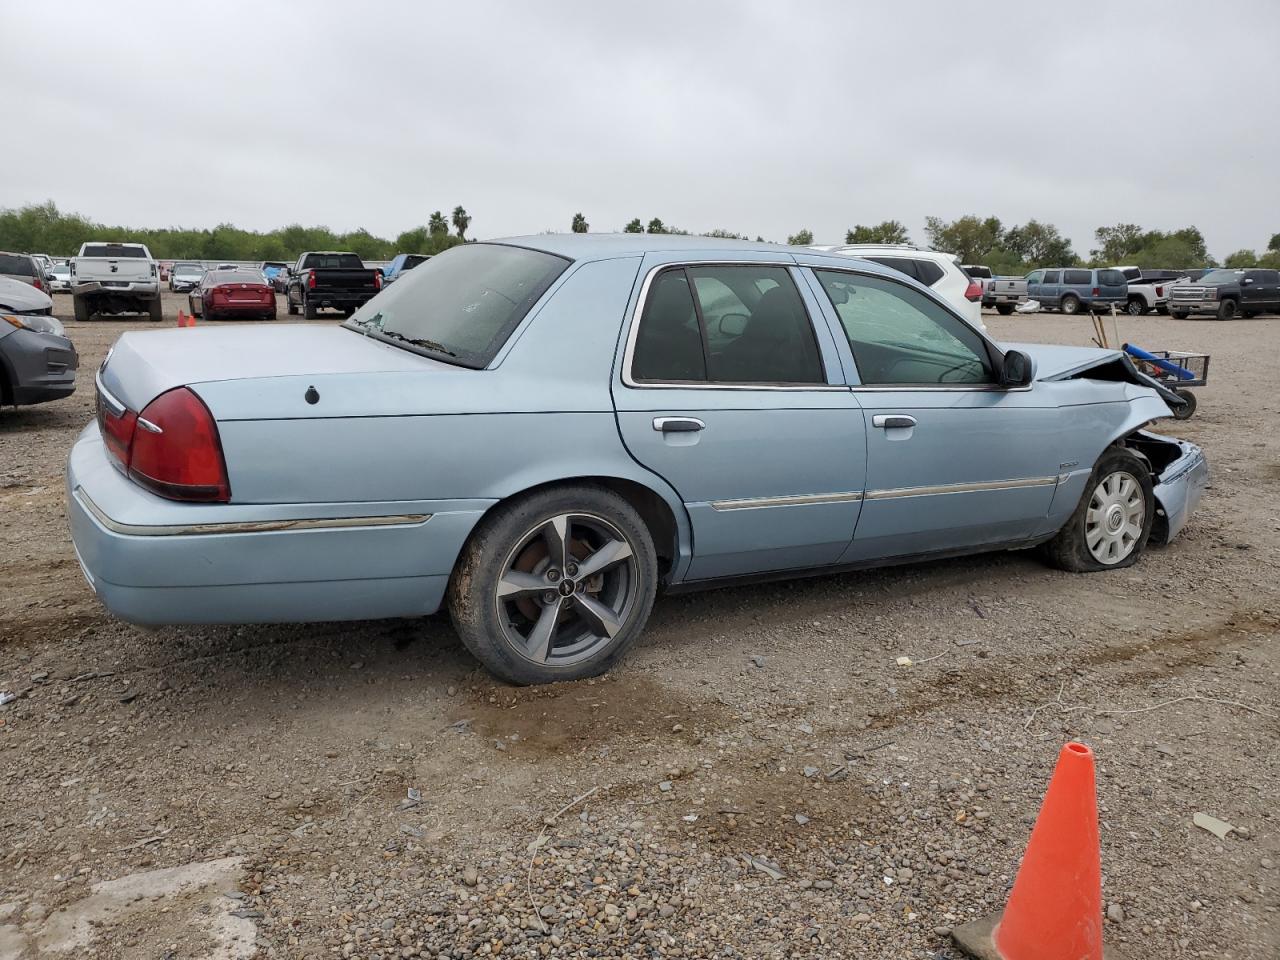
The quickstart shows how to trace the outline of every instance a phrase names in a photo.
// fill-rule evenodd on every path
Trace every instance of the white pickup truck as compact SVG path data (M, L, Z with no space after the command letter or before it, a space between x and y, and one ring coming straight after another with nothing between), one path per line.
M144 244L93 241L82 244L79 253L70 263L70 279L75 319L82 322L99 313L146 313L155 323L163 319L159 285L159 267Z
M1120 266L1111 268L1120 271L1126 278L1128 290L1128 298L1124 308L1131 316L1141 316L1155 310L1161 313L1168 313L1169 287L1180 279L1186 279L1186 274L1165 270L1145 271L1135 266Z

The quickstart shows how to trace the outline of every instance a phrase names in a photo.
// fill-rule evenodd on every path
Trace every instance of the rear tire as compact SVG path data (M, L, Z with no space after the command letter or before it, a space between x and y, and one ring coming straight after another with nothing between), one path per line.
M1079 313L1081 306L1079 298L1073 295L1068 295L1063 298L1061 302L1061 312L1067 315L1075 315Z
M1231 299L1226 299L1220 302L1216 315L1217 319L1222 321L1233 320L1237 312L1237 305L1235 301Z
M1179 407L1171 408L1175 419L1180 421L1189 419L1195 413L1197 405L1197 400L1195 394L1188 390L1182 389L1174 389L1174 393L1185 401L1185 404Z
M1042 549L1046 560L1052 565L1069 572L1093 572L1123 568L1134 564L1145 550L1154 523L1155 501L1148 462L1126 447L1110 447L1098 460L1079 503L1064 526Z
M448 606L459 636L475 657L496 676L518 685L581 679L604 673L617 663L641 632L652 608L657 582L657 563L652 538L642 518L628 502L604 487L585 484L548 489L499 505L481 522L462 551L449 583ZM579 575L579 563L583 569L598 558L600 566L590 574Z
M1189 311L1171 310L1170 314L1173 318L1181 320L1189 319Z
M92 315L92 313L85 298L73 295L73 309L76 322L88 322Z
M1142 316L1147 314L1149 310L1145 303L1141 300L1136 298L1128 301L1126 308L1126 312L1131 316Z
M318 315L318 309L312 304L308 298L304 296L302 304L303 314L305 319L312 320L317 319Z
M149 302L147 311L150 321L154 323L158 323L163 321L163 305L159 295L154 299Z
M1011 315L1014 311L1014 306L1010 304L998 304L995 308L998 313L1003 316Z

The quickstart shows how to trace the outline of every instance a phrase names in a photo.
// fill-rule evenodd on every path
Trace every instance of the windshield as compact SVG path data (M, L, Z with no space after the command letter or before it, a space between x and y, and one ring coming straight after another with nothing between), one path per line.
M203 272L203 269L200 265L188 263L178 263L172 269L173 272L187 274L198 274Z
M126 246L115 244L87 244L79 256L90 258L138 258L145 259L149 256L141 246Z
M433 257L360 308L344 326L449 362L475 368L485 367L531 308L568 266L569 260L546 253L506 245L467 243Z
M1238 281L1243 275L1243 271L1239 270L1223 270L1219 269L1210 271L1201 278L1201 282L1207 284L1218 284L1234 282Z

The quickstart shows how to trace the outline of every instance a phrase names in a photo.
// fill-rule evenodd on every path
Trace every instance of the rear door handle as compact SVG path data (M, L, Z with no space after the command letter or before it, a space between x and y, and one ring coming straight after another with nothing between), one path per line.
M899 428L910 428L917 425L917 419L908 415L873 415L872 421L874 427L886 429Z
M688 432L697 432L705 429L705 423L699 419L690 417L657 417L652 420L653 430L665 433Z

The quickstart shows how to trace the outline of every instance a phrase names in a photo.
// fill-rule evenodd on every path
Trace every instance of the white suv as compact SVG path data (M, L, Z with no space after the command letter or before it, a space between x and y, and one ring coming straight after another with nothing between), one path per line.
M987 332L981 311L982 285L968 276L960 265L957 256L907 244L848 244L840 245L815 246L810 249L868 260L896 270L930 287L976 329Z

